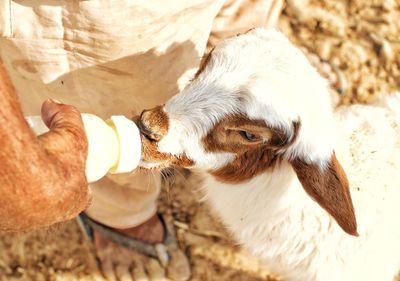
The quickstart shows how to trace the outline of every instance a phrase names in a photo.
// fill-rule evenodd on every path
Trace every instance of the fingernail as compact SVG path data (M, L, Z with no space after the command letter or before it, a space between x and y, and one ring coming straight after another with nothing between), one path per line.
M41 115L43 120L47 127L48 126L50 128L52 121L52 120L55 115L60 109L60 102L56 100L52 99L47 99L42 105L41 111Z
M49 100L54 103L59 104L63 104L61 102L55 99L51 98Z

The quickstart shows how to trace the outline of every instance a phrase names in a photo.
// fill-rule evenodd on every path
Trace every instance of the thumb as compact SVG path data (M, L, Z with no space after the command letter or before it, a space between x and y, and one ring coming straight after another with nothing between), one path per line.
M44 122L51 130L37 137L41 148L45 151L49 165L49 169L54 169L59 177L67 182L66 186L70 187L74 196L79 199L77 202L78 206L80 198L88 198L88 194L87 182L85 174L85 169L88 150L88 144L83 122L80 113L75 107L57 102L52 100L46 100L43 104L41 110L41 115ZM65 197L69 192L60 192L60 198ZM69 206L68 209L79 207Z
M44 102L41 109L41 115L44 122L50 131L44 135L38 136L44 146L50 151L56 153L63 151L68 151L72 154L77 152L83 154L85 160L86 159L87 153L87 139L81 115L79 111L75 107L68 105L59 103L59 102L49 99Z
M53 129L67 127L73 127L83 130L83 124L80 112L74 107L69 105L63 104L57 101L51 99L47 99L42 105L41 112L41 116L44 122L49 129Z

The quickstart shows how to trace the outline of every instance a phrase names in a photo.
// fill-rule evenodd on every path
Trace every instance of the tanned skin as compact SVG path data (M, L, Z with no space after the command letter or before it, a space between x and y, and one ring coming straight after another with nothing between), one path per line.
M90 194L85 175L85 163L87 155L87 141L80 114L76 108L49 100L42 105L42 118L51 131L38 137L29 128L24 118L13 87L0 60L0 200L0 231L24 231L47 226L70 219L80 213L89 204Z

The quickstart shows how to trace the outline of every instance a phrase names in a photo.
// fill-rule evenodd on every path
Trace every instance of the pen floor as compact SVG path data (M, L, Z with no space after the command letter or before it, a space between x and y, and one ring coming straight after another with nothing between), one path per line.
M344 0L300 0L302 1L287 1L278 26L295 43L306 48L339 68L348 81L348 91L340 98L342 104L361 103L368 103L380 95L391 93L400 88L400 56L396 55L400 53L400 9L398 1L384 0L369 1L359 0L348 1ZM192 280L244 281L275 280L268 275L268 269L263 268L256 259L237 247L218 221L211 216L206 205L198 200L201 196L195 187L199 185L199 179L180 169L165 180L160 200L160 209L176 226L179 242L189 255L193 273ZM71 221L48 229L22 234L0 234L0 281L29 280L76 280L81 281L104 280L100 273L94 250L81 233L75 221Z

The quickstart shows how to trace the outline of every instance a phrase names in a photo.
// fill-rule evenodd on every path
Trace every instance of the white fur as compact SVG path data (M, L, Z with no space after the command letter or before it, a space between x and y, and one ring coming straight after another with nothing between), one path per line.
M333 115L326 83L309 64L304 55L276 30L256 29L248 33L225 41L216 47L208 64L200 76L166 104L165 109L171 119L168 135L162 139L159 145L161 151L178 155L183 153L195 161L196 169L206 173L205 183L206 197L215 211L229 228L240 243L265 260L274 271L286 280L319 281L361 281L392 280L400 267L400 135L400 93L371 106L354 106L341 108ZM265 172L244 183L235 185L222 183L206 172L223 166L236 156L229 153L207 153L202 146L202 139L217 122L227 114L242 112L255 119L262 119L271 125L291 131L291 122L300 119L302 124L299 136L286 155L286 160L272 171ZM287 160L293 157L300 157L323 167L334 151L348 176L358 224L359 238L346 234L326 212L306 194Z

